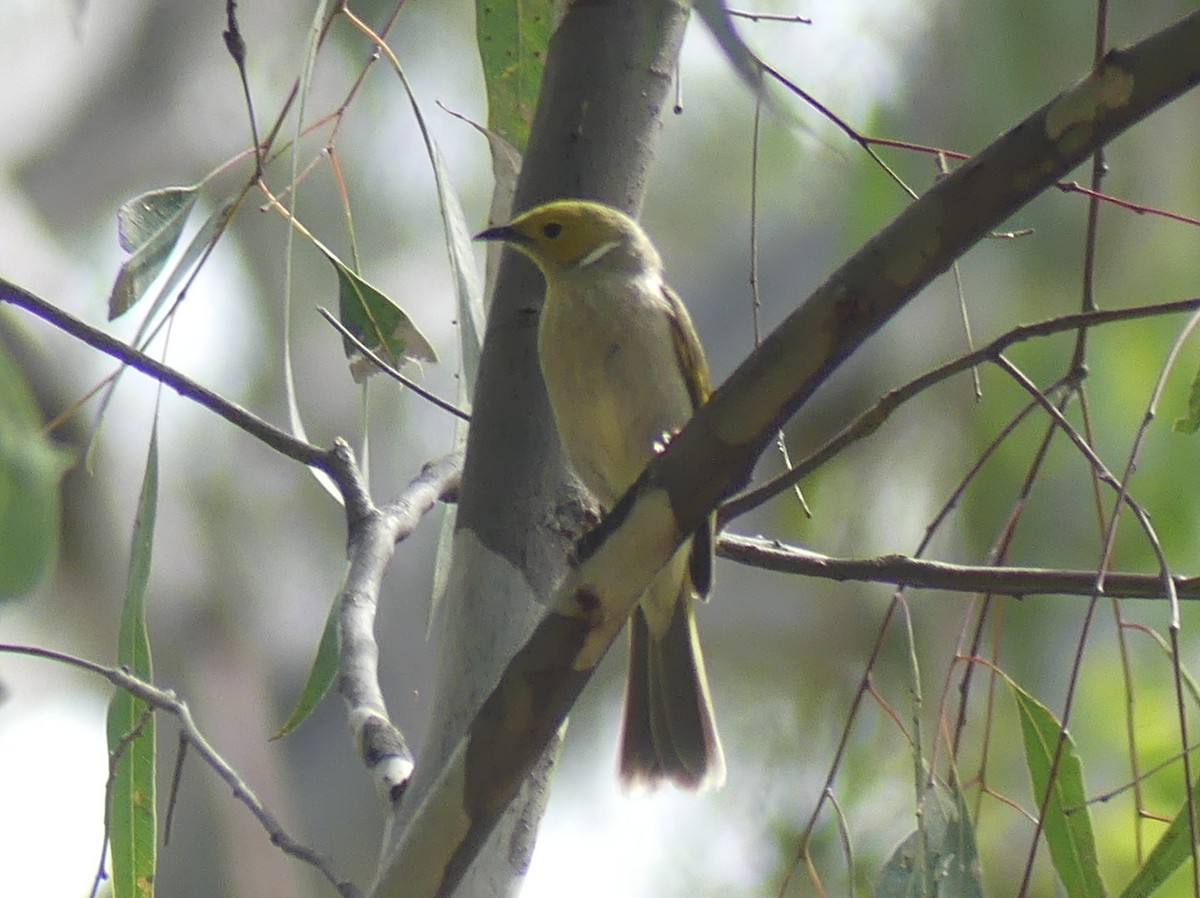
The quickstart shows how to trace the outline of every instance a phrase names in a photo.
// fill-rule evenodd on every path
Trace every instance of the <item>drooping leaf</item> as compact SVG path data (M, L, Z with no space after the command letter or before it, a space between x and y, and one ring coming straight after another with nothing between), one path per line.
M723 0L697 0L694 8L744 83L753 90L761 90L761 62L739 34L735 26Z
M460 338L462 345L462 380L471 396L474 387L479 353L475 347L481 346L485 318L482 287L474 256L471 230L467 225L461 203L453 187L441 152L429 129L412 87L399 63L395 61L396 71L406 92L432 166L440 210L442 215L447 249L456 296L456 305L459 312Z
M294 129L290 152L290 184L294 187L288 196L291 203L296 201L301 188L299 173L299 156L307 115L307 104L321 40L326 31L324 25L330 15L338 14L335 8L331 13L329 0L317 0L310 18L300 83L297 115L293 117ZM298 400L292 359L291 314L293 300L292 257L294 229L289 228L286 237L286 283L283 318L283 349L284 387L290 427L294 435L303 440L308 440ZM337 502L342 503L340 490L327 473L314 467L309 467L308 471L322 488Z
M432 346L407 315L396 303L349 268L326 247L315 240L316 245L332 264L338 276L339 292L339 317L342 324L368 348L394 367L400 367L404 360L436 362L437 358ZM360 383L378 370L349 340L343 340L352 375Z
M443 177L437 178L439 190L449 258L454 281L457 306L462 370L459 378L465 389L467 409L471 404L481 355L486 316L484 309L483 289L472 248L472 234L457 196ZM441 169L445 165L435 147L435 166Z
M426 639L431 638L439 609L449 585L449 575L452 569L453 555L453 546L457 517L457 505L443 505L435 556L430 602L427 607L425 634Z
M143 719L148 705L122 690L117 692L109 703L107 718L107 739L110 756L115 756L109 813L109 826L114 898L153 898L156 866L156 787L154 717ZM133 533L126 597L121 616L118 646L118 665L146 681L152 678L152 658L146 623L146 590L150 572L157 503L158 477L157 425L152 432Z
M499 134L461 114L448 110L450 114L472 127L487 139L492 158L493 174L492 202L489 211L489 224L503 221L511 214L514 195L523 160L519 151ZM486 285L481 303L473 316L479 319L478 323L466 319L472 326L472 330L480 333L485 315L486 300L490 298L490 287L494 282L495 271L503 248L499 243L492 242L487 245ZM464 329L462 337L464 357L473 349L477 356L481 339L468 339L473 335ZM460 315L464 314L460 307Z
M121 246L132 254L121 267L109 298L108 316L112 321L134 305L161 271L180 238L187 219L198 197L197 186L163 188L147 192L124 203L118 211L118 235Z
M327 693L337 673L340 662L340 645L338 636L339 598L335 598L327 617L309 673L295 706L272 739L278 739L288 735L306 720Z
M472 405L486 322L485 294L474 259L472 235L456 192L452 188L440 150L426 129L414 96L410 93L410 100L426 138L427 151L434 171L443 218L449 259L454 279L459 328L460 366L458 381L458 404L468 410ZM457 505L445 505L439 535L431 594L426 620L426 637L431 635L440 603L445 594L453 555L453 540L456 527ZM493 148L494 165L499 152L499 166L512 165L513 171L508 187L498 179L493 198L494 203L506 192L505 211L511 206L511 190L515 189L516 173L520 166L520 159L515 149L500 137L485 131ZM456 418L454 439L457 450L465 447L468 424ZM478 125L458 116L478 129Z
M1049 799L1046 803L1043 830L1054 868L1069 898L1102 898L1106 893L1099 869L1096 845L1086 800L1082 765L1073 740L1065 734L1053 783L1050 783L1050 773L1061 732L1061 725L1052 712L1013 682L1008 680L1019 714L1028 769L1035 801L1040 803L1050 787Z
M183 279L193 270L202 255L225 228L237 205L237 196L231 196L226 199L219 208L208 217L200 227L175 265L170 271L138 328L132 342L135 347L144 350L147 336L155 322L157 314L170 298ZM109 407L124 368L122 368L108 385L100 402L92 435L86 454L89 460L98 438Z
M982 898L983 892L974 828L960 790L952 785L936 782L924 792L918 816L919 826L900 843L884 865L874 893L876 898Z
M489 128L520 150L526 145L541 85L546 49L553 29L554 15L552 0L476 0L477 39L487 93Z
M61 504L60 482L71 461L70 455L57 447L42 434L41 417L31 390L6 348L0 343L0 601L28 592L40 581L53 564L58 554Z

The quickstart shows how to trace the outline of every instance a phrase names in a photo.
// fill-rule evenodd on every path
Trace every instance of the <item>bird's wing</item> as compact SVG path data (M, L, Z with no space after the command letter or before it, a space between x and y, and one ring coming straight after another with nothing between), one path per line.
M689 315L681 299L669 286L663 285L663 294L666 301L674 346L681 371L684 372L687 389L694 409L703 404L711 393L711 378L705 355ZM693 588L700 597L706 598L711 591L715 516L710 515L695 533L689 563L689 572Z
M674 346L681 371L684 372L688 392L694 409L703 404L711 393L711 378L705 355L689 315L680 297L668 286L664 284L662 290L667 306Z

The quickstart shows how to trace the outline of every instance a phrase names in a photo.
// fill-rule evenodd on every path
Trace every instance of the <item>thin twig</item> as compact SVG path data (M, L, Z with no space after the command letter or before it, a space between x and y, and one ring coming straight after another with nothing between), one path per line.
M985 361L993 361L1009 346L1029 339L1077 329L1082 326L1091 326L1200 309L1200 297L1182 301L1112 310L1072 314L1014 328L981 348L951 361L884 395L874 406L863 413L824 445L799 462L789 471L761 486L730 499L719 509L718 524L722 525L762 504L799 481L850 445L874 433L900 405L932 386Z
M1088 197L1096 198L1108 204L1142 215L1150 215L1194 226L1200 228L1200 218L1186 215L1146 204L1137 203L1084 187L1076 182L1060 182L1055 185L1058 190L1065 193L1078 193Z
M1067 728L1082 665L1082 658L1099 596L1106 594L1107 568L1110 562L1120 508L1125 504L1131 508L1159 559L1161 567L1160 583L1164 585L1164 594L1170 599L1173 609L1177 609L1177 600L1172 579L1159 541L1143 509L1128 496L1127 486L1145 427L1140 432L1123 479L1118 481L1108 471L1089 445L1041 393L1032 382L1002 355L994 361L1039 400L1061 428L1092 464L1094 476L1118 489L1112 514L1105 528L1105 541L1091 593L1092 598L1086 611L1069 678L1061 717L1062 725L1047 777L1047 788L1042 798L1019 894L1026 894L1048 806L1054 792L1053 785L1067 740ZM1177 340L1165 370L1170 370L1170 363L1182 342ZM1194 316L1185 333L1200 319ZM1160 378L1160 388L1165 379L1164 373ZM1153 402L1148 416L1152 418Z
M1189 843L1191 852L1193 879L1193 895L1200 898L1200 857L1195 836L1197 829L1197 811L1194 793L1191 757L1187 751L1188 739L1187 715L1183 692L1183 676L1178 641L1181 628L1181 617L1177 595L1172 590L1167 559L1160 543L1154 541L1153 547L1158 557L1171 602L1169 630L1172 650L1172 666L1183 755L1183 775L1189 823ZM1174 369L1184 345L1200 324L1200 312L1189 320L1176 339L1165 359L1130 451L1122 483L1122 489L1127 490L1151 424L1157 415L1157 410L1170 375ZM1121 507L1119 495L1113 509L1105 546L1105 560L1111 555L1119 512ZM1105 563L1097 585L1098 590L1103 586Z
M796 852L777 893L778 898L784 898L796 867L809 856L809 846L824 804L833 792L833 786L847 753L854 722L863 699L871 690L871 674L881 655L885 636L898 603L894 601L889 604L877 632L867 664L850 705L844 726L819 799L801 833ZM815 871L810 864L810 870Z
M965 291L960 260L956 259L951 267L955 288L955 292L966 345L968 351L973 351L975 346L970 317L965 296ZM977 401L982 400L982 389L978 368L972 368L971 373L974 396ZM947 158L944 154L939 154L935 159L936 169L940 178L948 175L950 171Z
M317 311L346 339L352 343L358 351L381 371L432 404L465 421L470 421L470 414L423 388L380 357L353 334L326 308L318 306Z
M762 305L760 291L759 268L759 167L761 148L762 81L760 72L760 90L756 92L755 112L753 120L751 158L750 209L750 266L751 312L755 349L762 343L761 313ZM776 442L785 470L791 470L792 462L783 429L777 433ZM794 493L805 516L811 519L812 513L798 484L794 484Z
M119 668L106 666L71 654L35 646L0 644L0 652L41 658L73 666L95 674L158 710L166 712L177 718L190 743L209 766L231 789L235 798L245 805L266 831L271 842L287 854L318 869L344 898L362 898L361 893L353 883L341 877L321 854L292 838L240 776L209 743L196 724L186 703L169 690L164 690Z
M1025 390L1037 399L1058 426L1091 464L1099 480L1118 492L1118 505L1125 504L1132 510L1160 561L1164 565L1159 582L1164 584L1163 594L1170 596L1173 592L1173 584L1166 571L1165 562L1159 542L1144 508L1130 497L1125 490L1123 482L1117 479L1096 454L1090 445L1066 419L1063 415L1028 378L1001 354L994 362L1010 375ZM1095 594L1106 593L1105 564L1100 564L1096 576L1098 580L1094 588Z
M812 19L797 15L785 14L760 13L726 8L726 12L733 17L743 18L754 22L765 21L800 24L812 24Z
M262 156L251 92L246 70L247 47L236 18L236 0L226 0L226 8L227 28L222 34L226 47L237 67L244 93L249 119L253 146L256 150L256 166L255 179L262 174Z
M846 860L848 875L849 898L855 898L856 894L855 881L855 858L848 820L834 793L830 791L826 793L829 803L833 810L837 823L838 830Z
M1038 406L1037 402L1031 400L1024 408L1017 412L983 450L948 498L930 524L915 554L921 557L941 525L958 505L987 462ZM952 741L948 742L952 757L956 757L962 731L965 727L965 711L966 697L969 692L972 667L968 666L960 684L960 694L961 698L956 733ZM939 704L938 720L944 720L947 711L952 684L953 666L948 669ZM980 641L989 603L985 593L983 603L972 638L971 655L976 652ZM970 609L963 619L963 626L959 636L957 652L962 655L967 626L974 612ZM930 770L936 770L939 744L935 739ZM988 565L996 565L1000 560L995 551L989 551Z
M997 604L994 600L995 594L989 592L984 594L969 654L976 657L982 645L987 621L992 620L992 658L987 667L989 677L986 697L978 776L981 786L978 801L982 802L984 793L995 794L988 786L986 780L991 744L991 734L995 720L994 711L999 682L998 665L1003 617L1001 613L992 613ZM1040 440L997 539L989 549L987 560L993 567L1007 562L1019 524L1025 513L1035 484L1043 469L1058 428L1054 422L1050 422ZM959 688L960 699L953 755L956 759L960 737L966 726L967 710L975 665L968 664L964 673ZM1058 402L1059 411L1065 409L1071 400L1072 394L1068 391ZM1048 394L1068 383L1064 378L1044 394ZM1035 407L1039 407L1045 396L1040 395L1033 400ZM982 805L977 804L977 813Z
M294 437L168 366L86 323L10 282L0 279L0 302L7 302L26 310L79 340L166 385L181 395L212 411L255 438L289 458L325 471L332 476L330 452Z

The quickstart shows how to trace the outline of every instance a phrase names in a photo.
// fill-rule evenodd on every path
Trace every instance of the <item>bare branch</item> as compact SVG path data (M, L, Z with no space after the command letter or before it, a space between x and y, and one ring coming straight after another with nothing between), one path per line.
M317 851L300 843L291 836L237 773L211 745L197 726L186 703L169 690L164 690L119 668L110 667L66 653L34 646L0 644L0 653L18 654L50 660L76 667L98 675L159 711L164 711L177 718L190 743L208 765L231 789L235 798L246 806L267 832L271 842L287 854L313 866L331 883L344 898L361 898L361 893L355 885L335 872L329 862Z
M397 500L381 508L370 507L350 513L349 568L340 599L339 629L341 645L339 690L348 708L348 719L356 749L386 802L398 802L413 768L413 757L399 728L390 720L378 678L378 649L374 627L382 578L397 543L407 538L438 501L449 501L457 495L462 469L462 453L455 452L426 464Z
M725 533L718 539L717 552L723 558L762 569L829 580L888 584L916 588L1015 596L1042 595L1091 596L1095 593L1097 575L1096 571L1019 567L971 566L919 559L897 554L866 558L835 558L770 539ZM1116 598L1167 599L1162 573L1144 574L1109 571L1105 576L1104 595ZM1175 576L1170 579L1180 600L1200 600L1200 577Z
M336 478L337 472L333 470L331 453L295 437L265 421L239 405L223 397L161 362L97 329L29 292L0 278L0 302L7 302L30 312L70 335L169 387L181 395L212 411L255 438L289 458L322 470Z

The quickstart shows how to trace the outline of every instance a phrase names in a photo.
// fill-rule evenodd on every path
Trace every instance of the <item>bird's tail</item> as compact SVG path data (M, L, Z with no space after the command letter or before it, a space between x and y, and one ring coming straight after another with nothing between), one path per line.
M724 783L726 771L723 753L717 731L697 632L690 584L685 579L666 630L656 638L640 605L634 612L630 622L630 662L621 741L620 778L625 789L634 792L652 788L667 779L688 790L716 789Z

